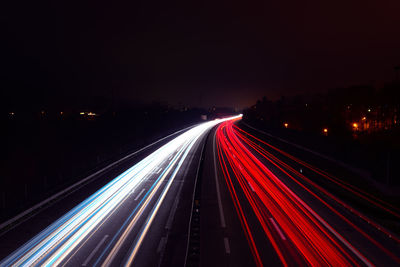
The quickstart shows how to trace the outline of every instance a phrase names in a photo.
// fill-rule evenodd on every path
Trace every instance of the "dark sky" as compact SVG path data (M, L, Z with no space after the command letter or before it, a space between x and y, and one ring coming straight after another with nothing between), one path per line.
M1 86L3 103L14 103L20 100L55 104L96 97L120 99L135 102L167 101L172 104L182 103L197 106L230 106L243 107L251 104L264 95L273 98L281 95L323 91L329 88L369 82L380 84L393 78L393 66L400 64L400 0L394 0L347 0L325 1L318 0L246 1L148 1L126 1L128 2L72 1L13 1L1 9Z

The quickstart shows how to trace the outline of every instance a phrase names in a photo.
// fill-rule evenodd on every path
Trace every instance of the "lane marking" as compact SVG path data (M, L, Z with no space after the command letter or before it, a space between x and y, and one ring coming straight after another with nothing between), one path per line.
M121 162L133 156L160 142L164 140L180 133L186 131L199 125L200 124L195 124L171 134L160 139L134 152L129 154L122 158L99 170L76 183L59 192L26 210L17 215L1 224L0 225L1 230L7 226L12 224L16 221L22 218L28 214L38 209L43 206L48 204L69 191L72 190L74 191L69 192L65 197L81 188L77 188L97 175L102 173L107 170L115 166ZM7 232L19 225L24 221L29 218L35 215L35 213L18 223L14 225L5 231L2 232L0 236L3 235Z
M159 179L152 187L153 189L146 194L145 198L140 201L144 203L142 203L139 209L136 213L131 213L136 215L133 218L129 217L128 218L123 225L124 228L125 223L129 223L122 234L114 245L112 249L108 254L107 258L104 261L101 266L103 267L107 266L111 266L111 262L112 262L123 243L127 236L131 231L134 226L135 226L137 221L140 217L150 201L151 201L166 177L174 165L174 163L172 163ZM109 248L106 248L101 256L97 261L101 259L103 255ZM138 242L141 242L143 238L143 234L141 234ZM127 261L131 261L132 253ZM120 230L124 229L121 226ZM137 246L135 244L135 249ZM97 262L94 264L97 265Z
M253 192L255 192L254 188L253 187L249 181L248 184Z
M161 166L156 173L157 174L159 174L162 170Z
M198 140L199 135L192 140L185 144L181 151L175 157L172 164L166 171L162 180L159 180L161 184L165 178L173 167L174 167L173 173L171 175L168 181L151 212L151 214L147 217L145 225L141 228L141 233L133 247L128 254L130 254L128 259L125 261L124 266L131 266L137 253L158 211L160 207L163 202L166 195L169 191L171 185L178 173L183 163L186 159L193 146ZM107 265L103 264L103 266L109 266L107 263ZM155 194L154 191L156 188L153 190L153 194ZM128 226L127 230L130 231Z
M145 189L144 187L136 197L134 200L137 201L143 193L145 190Z
M351 251L366 265L370 267L374 266L371 262L366 258L356 249L343 237L335 230L321 217L302 200L291 190L280 180L275 176L273 174L274 180L278 183L291 195L306 209L326 228L338 239Z
M104 242L105 242L109 235L105 235L103 238L97 245L94 249L89 255L82 265L80 266L87 266L87 265Z
M133 194L135 192L135 188L133 188L129 193L129 195Z
M242 123L246 125L246 126L256 131L278 140L282 142L293 146L297 148L305 151L320 157L324 159L335 163L346 169L351 171L367 179L371 182L375 184L373 179L369 176L372 176L367 172L366 171L359 168L356 168L345 163L339 160L337 160L329 156L320 153L303 146L297 144L284 139L278 137L271 134L255 128L248 124L244 122Z
M286 240L286 238L280 228L272 217L269 218L271 222L277 231L280 236L282 240Z
M107 215L108 216L104 218L102 223L96 226L96 227L89 237L87 237L85 241L78 246L78 247L73 254L69 256L62 266L63 267L67 265L67 264L75 255L91 238L100 228L102 226L107 222L108 218L110 218L119 208L124 202L125 200L128 196L126 196L123 201L120 202L114 209L114 211Z
M146 194L150 194L142 205L142 206L135 216L128 225L123 233L119 238L117 242L101 266L110 266L112 261L114 258L116 253L119 249L129 233L135 225L138 218L142 215L143 211L148 204L153 198L155 194L159 188L171 171L173 172L170 177L168 181L151 212L151 213L147 218L145 225L142 226L141 233L137 238L136 242L128 254L130 254L128 259L124 263L125 266L130 266L132 263L155 216L161 205L170 187L183 163L187 157L192 147L199 137L197 135L194 139L186 141L182 146L178 154L174 156L174 159L169 163L167 167L164 171L162 177L159 178L159 181L155 187L150 191ZM130 222L127 219L126 223ZM103 253L105 253L105 249Z
M221 227L224 228L226 227L225 219L223 210L221 198L219 185L218 180L216 158L216 153L215 148L216 142L215 144L216 136L216 132L215 130L213 144L214 163L214 170L215 176L214 174L216 185L217 197L219 210L221 223Z
M85 238L90 231L94 227L107 215L118 202L122 198L126 196L125 193L130 191L130 187L124 188L125 184L130 185L129 183L125 182L123 183L119 181L125 181L119 175L117 179L112 180L117 182L113 182L105 187L86 201L81 204L70 212L76 212L80 207L81 211L76 215L72 216L68 215L67 219L72 220L66 226L62 225L64 227L54 234L53 233L49 243L46 239L46 243L42 249L40 246L41 253L43 250L44 256L49 252L47 251L53 247L58 250L45 262L52 264L55 260L60 264L67 255ZM64 232L68 234L64 243L60 248L54 246L59 246L58 235L64 234ZM40 258L36 259L32 257L28 258L31 262L40 260L43 256L39 255L35 256L36 257L40 256ZM35 238L34 240L21 249L22 251L26 247L30 245L34 241L36 242ZM103 199L97 199L100 195L105 201L99 201ZM135 186L139 181L137 181L135 176L132 176L136 181ZM107 191L109 195L101 196ZM120 188L115 185L119 185L119 183L122 183ZM147 167L149 170L155 165ZM142 177L140 176L141 179L145 179L146 175ZM196 138L197 139L198 134L193 134ZM128 182L132 178L126 178ZM189 149L185 155L186 157L189 152ZM114 191L109 192L106 190L110 190L111 189ZM149 203L147 200L143 205ZM145 196L141 202L147 198ZM85 221L77 221L77 219L83 220ZM103 254L99 257L99 261L103 255ZM90 204L90 205L86 207L82 205L87 205ZM86 208L82 210L81 206ZM155 191L159 186L154 188ZM149 195L151 198L154 194ZM191 135L189 135L190 139L192 139ZM157 209L159 206L157 202ZM208 123L207 125L206 125L208 130ZM152 190L150 187L150 193ZM123 175L122 177L127 175ZM120 228L121 230L124 228Z
M224 239L225 250L226 254L230 254L231 251L230 250L229 240L226 236Z

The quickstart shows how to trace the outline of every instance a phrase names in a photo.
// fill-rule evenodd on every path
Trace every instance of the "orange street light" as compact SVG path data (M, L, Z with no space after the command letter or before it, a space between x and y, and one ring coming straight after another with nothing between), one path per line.
M353 123L353 126L352 124L353 128L357 129L358 128L358 124L357 123Z
M284 127L287 128L288 128L288 123L284 123Z
M328 133L328 129L326 128L324 128L323 131L324 133Z

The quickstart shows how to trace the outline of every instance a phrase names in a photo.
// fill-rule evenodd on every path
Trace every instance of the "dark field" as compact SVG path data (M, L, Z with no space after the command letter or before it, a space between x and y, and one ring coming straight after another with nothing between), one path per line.
M15 115L2 118L3 131L1 141L3 149L1 164L2 175L0 189L0 204L1 208L0 221L4 221L79 180L125 155L153 142L169 134L200 121L200 115L204 114L199 110L178 111L173 109L146 108L146 109L129 110L105 113L94 116L81 115L77 112L73 113L52 113L38 114L15 112Z

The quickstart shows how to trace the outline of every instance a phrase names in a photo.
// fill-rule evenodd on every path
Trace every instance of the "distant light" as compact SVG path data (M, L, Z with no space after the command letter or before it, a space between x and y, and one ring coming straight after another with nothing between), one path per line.
M14 116L16 114L13 112L9 112L10 117L11 116Z
M368 112L371 112L371 109L369 107Z
M323 131L324 133L328 133L328 129L326 128L324 128Z
M288 123L284 123L284 127L287 128L288 128Z
M96 113L88 112L87 115L90 116L96 116L97 114Z
M353 123L353 127L356 128L358 128L358 124L357 123Z
M365 115L362 119L362 120L366 120L366 119Z
M41 112L42 115L45 115L45 111L43 109Z
M60 115L63 115L63 111L62 112L61 110Z
M80 112L80 115L85 115L85 112Z

